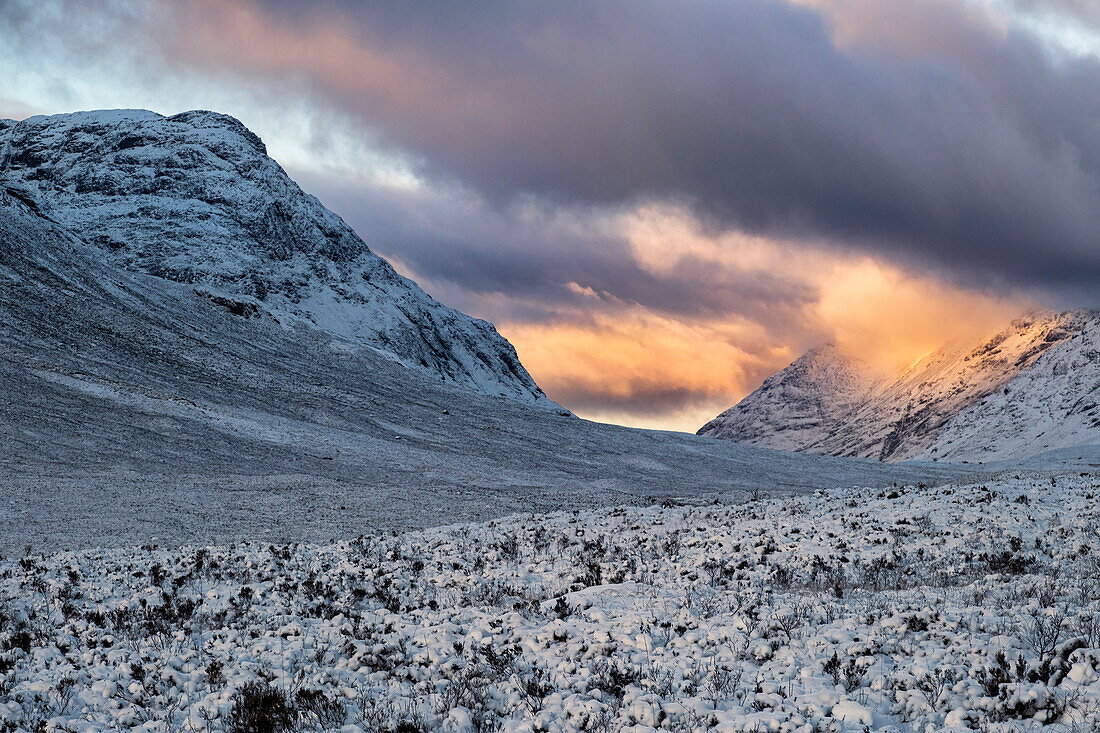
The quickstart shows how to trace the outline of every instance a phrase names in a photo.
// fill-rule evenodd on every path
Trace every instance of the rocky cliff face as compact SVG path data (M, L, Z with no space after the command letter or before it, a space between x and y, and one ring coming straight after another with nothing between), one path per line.
M814 350L766 381L758 390L702 428L700 434L764 446L840 456L857 456L893 461L913 458L943 460L1004 460L1027 457L1049 450L1100 442L1100 314L1088 311L1030 315L976 344L951 344L933 353L902 374L894 377L873 377L853 366L854 362L830 348Z
M506 396L528 402L549 402L519 362L512 346L487 322L474 319L437 302L375 254L346 223L297 186L268 154L261 140L232 117L198 110L168 117L146 111L121 110L34 117L18 122L0 120L0 186L100 250L104 258L129 270L188 285L239 316L270 316L289 328L307 324L353 344L372 347L410 366L483 393Z

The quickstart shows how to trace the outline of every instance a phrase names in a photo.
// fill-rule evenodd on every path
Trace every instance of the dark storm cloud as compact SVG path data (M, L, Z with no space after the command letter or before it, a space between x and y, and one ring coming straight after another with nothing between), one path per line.
M606 212L557 214L521 206L498 208L449 191L396 189L297 172L296 177L365 236L371 248L406 265L419 278L435 284L454 284L468 293L452 291L443 299L451 305L485 313L485 303L464 303L471 295L502 294L510 298L487 317L538 322L559 317L566 311L585 310L607 312L634 305L686 320L737 315L778 327L798 319L804 308L819 296L815 289L799 278L786 278L780 273L741 270L685 256L666 270L654 273L640 266L621 232L605 223Z
M690 202L712 225L772 234L822 237L963 273L1028 284L1085 286L1100 283L1098 177L1100 166L1100 65L1092 58L1052 58L1035 39L1015 31L1003 37L975 34L969 63L933 54L891 57L857 48L838 49L818 13L776 0L698 1L624 0L598 3L320 3L305 9L297 3L264 3L248 14L249 30L219 45L218 28L232 29L211 5L177 44L178 52L251 72L307 74L320 92L358 115L386 143L419 157L428 173L454 177L498 202L524 191L552 201L586 205L669 199Z

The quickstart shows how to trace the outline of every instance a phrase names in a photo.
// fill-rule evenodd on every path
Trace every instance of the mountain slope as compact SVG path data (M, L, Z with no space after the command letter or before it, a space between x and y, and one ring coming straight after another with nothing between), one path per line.
M1100 313L1077 313L1067 318L1067 327L1072 334L1041 354L1031 367L1021 372L1005 385L955 414L943 427L929 446L915 455L916 458L934 459L943 456L965 456L972 460L1008 460L1060 448L1100 442Z
M32 117L20 122L0 121L0 184L37 206L42 213L101 250L102 257L129 270L191 285L215 303L244 314L266 314L287 325L304 323L358 345L365 344L444 379L485 393L550 404L518 360L513 347L489 324L439 304L377 255L338 217L300 189L268 155L262 141L232 117L198 110L167 117L139 109Z
M926 357L897 378L871 378L852 370L852 362L832 349L812 351L767 381L757 391L701 429L700 434L772 447L839 456L857 456L893 461L915 458L943 460L1006 460L1031 456L1050 449L1100 442L1100 421L1097 417L1097 391L1100 387L1100 361L1096 348L1100 333L1100 315L1092 311L1031 315L977 344L950 344ZM784 403L780 411L768 405L777 398ZM810 357L816 367L808 372L803 362ZM775 385L783 385L783 391L774 398Z
M807 451L829 439L843 429L842 416L854 407L869 391L872 385L865 366L856 360L841 353L832 345L825 345L809 351L785 369L766 379L759 389L703 427L698 434L742 443L763 444L776 449Z
M486 396L402 365L373 349L358 349L319 328L288 329L268 315L235 312L196 292L193 286L119 268L62 225L47 218L34 203L0 189L0 392L0 548L5 554L27 545L56 548L126 544L232 541L245 538L279 541L351 537L381 528L434 525L530 511L653 502L662 497L711 497L752 490L793 490L938 480L959 475L959 468L918 464L901 466L779 452L680 434L635 430L585 421L517 401Z

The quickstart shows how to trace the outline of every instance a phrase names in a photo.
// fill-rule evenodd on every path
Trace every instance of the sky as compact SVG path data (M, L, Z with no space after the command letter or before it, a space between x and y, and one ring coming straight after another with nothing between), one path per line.
M638 426L693 431L810 347L832 341L884 372L903 369L947 340L977 338L1030 309L1100 305L1100 4L1089 0L642 0L447 3L227 0L103 2L0 0L0 118L104 108L145 108L168 114L198 108L233 114L264 139L270 153L305 188L346 219L374 250L444 303L493 322L549 396L584 417Z

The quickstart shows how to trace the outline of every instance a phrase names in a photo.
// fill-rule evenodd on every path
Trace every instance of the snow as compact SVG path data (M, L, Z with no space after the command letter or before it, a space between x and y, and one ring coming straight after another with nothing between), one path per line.
M808 355L751 399L765 416L752 440L770 440L768 425L782 421L784 445L898 457L983 455L986 467L802 455L689 435L633 430L578 420L545 400L491 326L443 307L395 272L267 158L262 142L232 118L199 111L167 118L140 110L36 118L0 127L0 390L0 625L0 731L244 730L261 694L298 728L330 730L680 731L1009 730L1050 723L1087 731L1100 725L1100 572L1094 430L1098 343L1095 313L1032 317L978 347L944 349L891 384L866 383L862 366L824 348Z
M1062 448L1100 444L1100 314L1081 314L1080 325L1070 338L1043 353L1030 369L1023 371L1002 387L953 416L944 426L930 446L916 456L921 459L965 457L970 460L1006 460Z
M266 303L204 285L197 287L122 269L64 227L35 213L31 205L0 190L0 303L0 390L14 397L0 402L0 552L140 544L150 541L225 543L241 540L310 541L351 538L367 530L412 528L497 517L510 513L650 502L672 496L703 502L752 491L799 492L845 485L945 480L973 472L967 467L902 466L784 453L680 434L635 430L583 421L536 404L476 392L402 365L388 352L358 345L304 323L280 323Z
M1100 444L1100 313L1084 311L1032 315L974 343L949 344L895 377L875 377L860 363L829 346L812 350L700 430L700 434L757 445L831 455L859 456L892 461L904 460L979 461L1018 460L1056 449Z
M830 714L835 719L842 722L853 723L863 726L871 726L873 723L873 717L870 711L865 707L851 700L842 700L833 706Z
M284 696L304 728L348 731L405 730L606 731L786 730L826 731L974 729L1008 732L1053 723L1061 730L1091 730L1100 722L1100 554L1096 539L1098 475L1077 472L1002 476L979 483L839 490L731 504L619 507L512 516L495 521L397 533L370 533L349 541L318 544L243 542L219 546L137 547L29 554L0 561L0 720L16 731L33 730L40 720L65 730L178 729L213 731L231 728L248 685L258 683Z
M300 189L268 155L262 141L233 118L212 112L194 111L166 117L144 110L116 110L33 117L0 128L0 185L33 200L42 212L101 250L101 258L131 270L259 302L279 323L306 323L338 338L392 354L404 364L481 392L554 407L519 363L512 346L491 325L440 304L374 254L346 223Z

